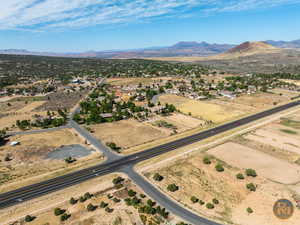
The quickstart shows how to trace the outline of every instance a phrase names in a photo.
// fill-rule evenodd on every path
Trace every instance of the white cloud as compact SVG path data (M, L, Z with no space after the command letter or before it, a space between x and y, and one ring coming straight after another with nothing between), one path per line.
M279 5L300 3L300 0L5 0L1 3L0 14L0 29L17 29L42 30L55 29L59 28L64 29L74 27L82 27L91 26L99 24L114 24L136 22L156 17L175 16L180 16L185 17L191 13L203 15L225 12L248 10L252 9L273 7Z

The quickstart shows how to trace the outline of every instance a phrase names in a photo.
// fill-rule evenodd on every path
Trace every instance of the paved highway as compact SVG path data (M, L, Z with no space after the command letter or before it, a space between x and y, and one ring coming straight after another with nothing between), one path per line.
M216 223L207 220L188 211L166 197L131 169L136 163L143 161L162 154L190 144L224 132L276 113L296 106L300 105L300 101L297 101L262 112L211 129L159 146L127 156L122 157L109 151L107 153L105 148L101 149L109 159L109 160L102 164L89 168L78 171L46 181L28 186L12 191L6 193L0 194L0 208L5 208L9 206L15 205L21 202L41 196L67 187L72 185L77 184L95 177L115 172L126 172L130 178L145 190L146 193L157 201L161 203L165 202L165 207L170 211L181 217L191 223L200 225L204 224L209 225L215 225ZM87 131L82 131L81 127L71 121L70 123L76 130L80 129L83 136L87 138L90 141L94 139ZM103 147L98 143L91 143L96 145L96 147Z

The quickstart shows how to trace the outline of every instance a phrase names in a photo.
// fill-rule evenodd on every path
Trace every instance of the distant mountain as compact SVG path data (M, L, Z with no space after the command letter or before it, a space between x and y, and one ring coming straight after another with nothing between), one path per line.
M162 57L187 56L206 56L218 54L228 50L235 46L228 44L211 44L204 42L179 42L173 46L165 47L156 47L141 49L130 50L108 51L93 51L78 53L63 53L41 52L34 52L26 50L10 49L4 50L0 50L0 54L6 54L29 55L57 56L66 57L85 57L108 58L139 58Z
M276 47L283 48L300 48L300 38L299 40L289 41L276 41L270 40L264 41L267 43L272 45Z
M242 44L242 46L238 46L230 44L212 44L205 42L197 42L193 41L189 42L183 41L167 47L155 47L139 49L127 50L96 51L80 52L76 53L65 53L43 52L35 52L22 49L21 50L15 49L0 50L0 54L32 55L45 56L71 57L88 58L148 58L171 57L182 57L213 56L232 51L247 51L248 53L252 51L254 52L258 49L265 49L267 44L280 48L300 48L300 40L290 41L292 42L278 41L274 41L271 40L263 42L247 42ZM236 47L236 49L232 48ZM265 45L261 44L264 43Z
M245 42L233 48L226 52L230 54L241 53L239 54L248 53L255 53L260 51L271 50L275 49L277 48L273 46L264 42Z

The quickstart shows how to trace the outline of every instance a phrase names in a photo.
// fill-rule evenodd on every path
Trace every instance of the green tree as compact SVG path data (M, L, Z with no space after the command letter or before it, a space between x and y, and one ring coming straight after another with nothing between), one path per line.
M247 176L256 177L257 175L256 171L253 169L246 169L246 171L245 171Z
M244 175L242 173L238 173L236 176L237 179L244 179Z
M158 181L162 181L164 177L159 174L160 173L155 173L153 177L154 180Z
M249 189L251 191L255 192L256 190L256 185L252 184L254 183L249 183L246 185L247 189Z
M218 163L215 167L216 171L221 172L225 171L224 170L224 166L223 168L222 164Z
M176 184L173 183L173 184L168 185L167 188L168 191L174 192L180 189L179 188Z

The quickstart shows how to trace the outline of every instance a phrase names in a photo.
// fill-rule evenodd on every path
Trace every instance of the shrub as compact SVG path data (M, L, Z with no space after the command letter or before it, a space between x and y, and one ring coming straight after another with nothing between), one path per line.
M105 211L109 213L112 213L113 211L113 209L108 207L106 207Z
M121 200L115 197L114 199L113 197L113 201L116 203L120 202Z
M211 203L207 203L206 206L206 208L211 209L215 208L213 207L215 206Z
M251 191L255 192L256 191L256 187L253 183L249 183L246 185L247 189L249 189Z
M71 157L66 158L65 161L66 163L70 164L77 161L76 158L74 158L70 156Z
M244 175L242 173L238 173L236 176L237 179L244 179Z
M25 218L25 222L30 222L34 220L35 218L35 217L28 215L26 215Z
M119 177L113 179L113 181L112 181L114 185L122 183L125 179L119 176Z
M253 213L253 212L252 208L249 207L246 209L249 214Z
M132 197L136 195L136 192L133 190L132 189L128 190L128 194L131 198Z
M93 195L88 192L84 194L84 198L86 199L90 199Z
M197 197L193 196L192 195L191 200L193 203L197 203L199 200Z
M209 157L204 157L203 159L203 163L206 164L211 164L211 161Z
M221 172L225 171L224 170L224 167L219 163L215 166L216 171Z
M205 203L203 200L199 200L199 204L202 205L206 204Z
M142 198L145 198L147 196L144 194L140 194L141 199Z
M216 205L219 204L219 200L215 198L211 201Z
M54 211L55 216L58 216L66 212L64 211L66 210L64 210L60 208L55 208Z
M108 206L108 203L105 203L103 200L100 204L100 208L104 208Z
M83 196L82 195L79 199L80 202L85 202L87 199Z
M155 202L150 199L147 200L147 205L151 206L152 207L157 203Z
M158 173L155 173L153 177L154 180L159 181L161 181L165 178Z
M69 201L69 203L73 205L77 203L77 200L72 197Z
M87 210L90 211L94 211L96 209L96 205L95 207L94 205L90 203L90 204L87 205Z
M170 184L169 186L168 184L167 190L172 191L170 192L174 192L180 189L179 188L176 184Z
M246 169L246 174L247 176L256 177L257 175L256 171L253 169Z
M70 215L72 214L69 214L65 213L61 215L60 219L61 221L65 221L72 216Z

